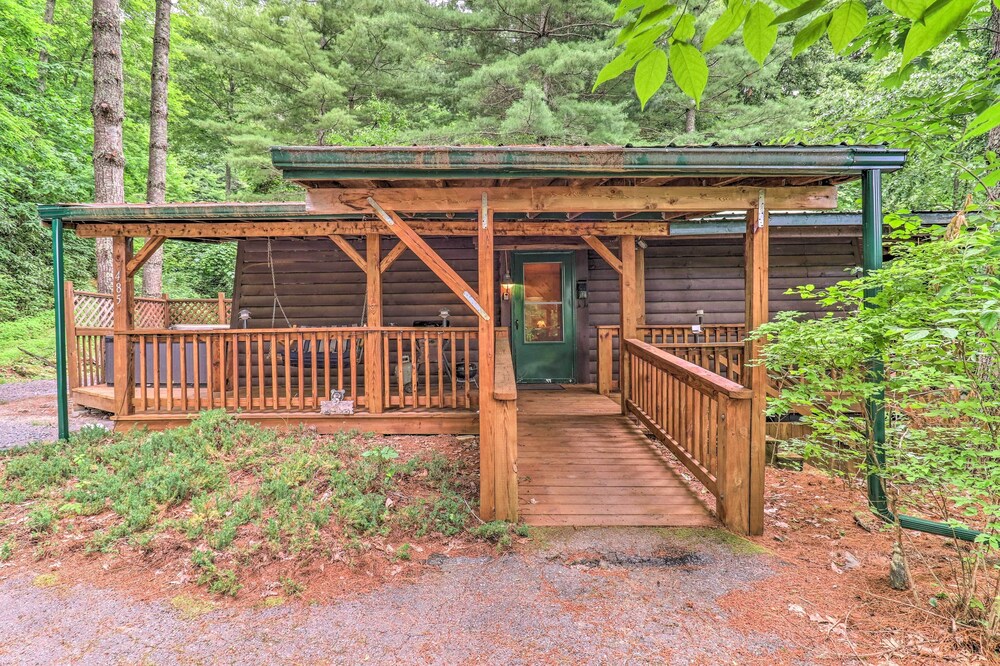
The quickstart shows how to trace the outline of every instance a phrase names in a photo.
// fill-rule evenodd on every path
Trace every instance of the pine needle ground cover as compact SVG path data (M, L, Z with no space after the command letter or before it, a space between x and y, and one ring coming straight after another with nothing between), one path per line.
M388 578L407 574L433 553L485 554L518 538L512 526L478 522L474 498L478 495L476 441L451 437L378 439L349 432L326 438L303 429L286 435L240 421L221 412L206 412L189 426L162 432L111 433L99 427L86 428L69 441L41 444L0 456L0 561L36 571L72 566L93 572L94 582L123 587L146 596L174 595L183 592L272 603L309 593L322 597L372 586Z

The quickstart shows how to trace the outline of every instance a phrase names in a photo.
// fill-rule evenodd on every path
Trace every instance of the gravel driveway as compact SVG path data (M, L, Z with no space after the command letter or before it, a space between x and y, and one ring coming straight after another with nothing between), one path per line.
M16 664L92 664L125 663L187 664L332 663L496 663L500 664L581 663L608 664L801 663L794 649L772 633L732 629L717 601L728 592L758 583L772 574L770 556L733 552L714 531L619 529L537 531L532 551L494 558L436 558L415 581L385 586L371 593L314 605L292 602L272 609L218 609L187 619L167 601L139 602L112 591L72 584L69 572L59 573L60 584L43 588L24 575L0 582L0 662Z
M15 382L0 384L0 450L27 444L36 441L53 441L57 436L56 401L56 384L54 380L35 380L23 382ZM86 410L74 410L71 406L70 415L70 428L75 431L87 424L98 423L110 428L112 424L103 414Z

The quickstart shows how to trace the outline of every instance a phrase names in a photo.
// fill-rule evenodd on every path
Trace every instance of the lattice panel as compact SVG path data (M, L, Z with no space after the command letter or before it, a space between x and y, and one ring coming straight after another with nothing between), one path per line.
M169 301L169 319L170 325L183 324L219 324L219 312L218 299L182 299Z
M83 328L109 328L113 326L113 303L110 296L74 293L74 312L75 326Z
M157 329L167 327L167 304L163 301L159 299L144 299L140 298L135 300L135 320L134 324L136 328L145 329Z

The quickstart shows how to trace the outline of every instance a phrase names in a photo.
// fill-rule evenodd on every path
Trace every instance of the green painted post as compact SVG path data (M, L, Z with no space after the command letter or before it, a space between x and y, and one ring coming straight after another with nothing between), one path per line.
M881 171L875 170L865 170L862 177L862 264L864 276L882 268L883 251ZM867 480L870 501L874 510L881 514L887 514L888 508L882 480L878 472L885 464L885 425L884 390L880 389L868 400L867 409L871 419L873 449L868 456L869 473ZM880 383L884 382L884 367L880 356L874 356L871 362L870 375L873 382ZM865 295L867 300L877 295L877 291L868 290Z
M69 440L67 356L65 323L64 277L63 254L63 224L61 218L53 218L51 222L54 287L56 362L58 439Z

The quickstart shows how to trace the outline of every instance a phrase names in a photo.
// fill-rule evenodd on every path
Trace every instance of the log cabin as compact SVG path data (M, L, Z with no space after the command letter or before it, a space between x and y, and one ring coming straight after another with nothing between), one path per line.
M61 436L67 401L110 410L117 427L167 428L188 422L203 410L222 409L263 425L400 434L478 434L481 518L558 525L703 525L718 520L738 534L759 534L763 528L764 449L767 378L762 367L747 362L760 355L761 342L746 337L775 311L793 306L785 290L807 282L821 286L842 278L851 267L877 268L882 262L881 174L902 168L906 152L882 146L707 147L533 146L495 147L320 147L272 148L273 165L306 191L304 203L117 205L67 204L40 207L41 220L52 227L59 340L60 398ZM219 299L216 320L177 324L134 295L134 275L165 239L238 242L232 304ZM98 308L103 319L80 320L81 295L62 287L62 233L67 227L82 237L113 238L114 291ZM834 213L838 186L861 180L862 221ZM699 493L680 478L679 464L702 486ZM714 517L701 497L715 499ZM134 238L147 240L134 252Z

